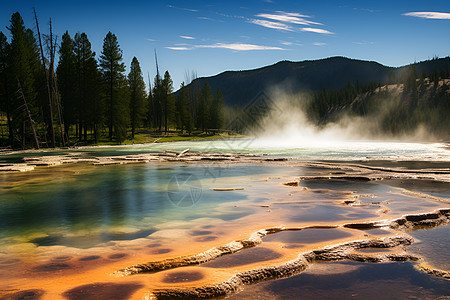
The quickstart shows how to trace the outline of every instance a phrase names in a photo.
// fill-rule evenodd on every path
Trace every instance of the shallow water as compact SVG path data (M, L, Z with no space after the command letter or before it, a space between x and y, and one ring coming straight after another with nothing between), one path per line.
M407 213L429 212L449 205L448 182L419 179L362 182L336 179L301 180L298 187L282 185L301 176L329 176L331 170L317 166L303 166L251 164L188 164L168 162L104 166L98 167L83 163L37 168L33 171L22 173L0 173L0 298L12 291L28 291L47 299L67 298L81 299L85 290L95 296L120 294L127 298L140 298L148 291L156 288L191 287L220 282L240 271L248 271L263 265L280 263L296 258L299 252L360 238L386 236L396 233L388 229L363 230L331 228L345 224L397 218ZM290 278L260 283L245 288L236 299L257 293L261 299L318 298L332 297L339 298L369 298L377 293L371 285L392 291L394 299L413 296L433 298L448 295L448 281L417 272L410 263L369 264L342 262L338 263L315 264L306 272ZM108 156L166 150L217 151L267 153L272 156L290 156L300 160L341 161L380 167L397 167L409 169L444 169L449 167L448 152L439 144L365 143L357 142L333 146L321 145L289 148L271 147L252 140L226 140L95 148L75 150L86 156ZM142 274L116 281L110 274L127 266L197 253L241 239L245 239L256 230L272 227L286 227L292 229L263 237L261 245L217 258L200 266L171 270L154 274ZM426 230L407 232L419 241L408 248L425 259L431 265L449 271L449 225ZM0 162L18 161L24 156L37 155L32 153L0 156ZM404 163L394 163L387 158L404 157ZM232 191L214 191L213 188L244 188ZM72 149L45 153L51 155L76 151ZM378 249L360 249L362 253L384 252ZM344 203L352 199L358 199L358 205ZM420 195L406 194L405 190L424 193ZM297 229L316 225L329 227ZM374 156L375 160L366 161L366 156ZM442 197L436 200L425 195Z
M338 263L314 264L311 269L301 274L285 279L263 282L246 288L241 292L226 299L243 299L252 298L263 299L378 299L444 299L449 296L450 282L444 279L431 277L415 271L412 263L398 263L376 264L348 262L336 262Z
M221 212L216 210L217 205L237 200L242 201L246 199L246 192L236 191L220 193L210 189L216 186L227 186L229 178L236 178L254 176L267 176L267 169L261 166L248 166L220 167L207 165L187 168L182 165L155 165L122 165L103 167L95 167L83 165L59 166L51 168L44 168L25 174L1 174L0 185L0 240L5 237L44 234L48 235L41 238L32 239L31 242L44 246L61 245L81 248L92 247L97 244L115 240L133 239L147 236L155 231L154 226L173 220L186 221L204 217L212 214L219 219L231 221L250 212L245 209ZM69 236L78 232L83 232L82 236ZM276 168L269 174L275 174L280 171ZM191 189L199 190L197 194L192 193ZM126 228L132 228L133 232L126 232Z
M408 232L412 236L416 239L415 243L408 247L409 251L420 254L425 258L428 264L436 268L446 270L450 270L450 225L448 224L432 228L425 228Z

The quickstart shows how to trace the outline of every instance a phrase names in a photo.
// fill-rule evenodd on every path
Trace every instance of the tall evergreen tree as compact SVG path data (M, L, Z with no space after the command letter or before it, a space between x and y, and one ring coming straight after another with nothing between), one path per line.
M0 30L0 109L6 113L9 136L9 144L12 145L14 141L13 130L11 116L11 101L10 86L11 82L9 74L9 62L10 46L7 41L7 37Z
M147 101L147 125L149 128L150 129L154 129L157 127L155 119L155 114L154 101L153 90L150 81L149 82L149 89Z
M162 79L160 75L158 71L154 79L153 92L152 100L151 105L153 109L153 114L152 112L154 123L155 130L157 127L161 133L162 129L162 122L163 118L162 101L163 94L162 85Z
M59 90L61 98L61 102L63 113L65 134L68 138L70 126L77 122L77 115L78 109L76 101L77 87L77 72L75 72L76 64L76 59L74 51L74 42L67 30L62 36L62 41L59 50L59 59L56 71Z
M84 33L77 33L74 38L75 67L76 79L78 127L78 134L79 140L87 141L87 135L88 129L95 129L98 122L97 119L99 113L101 117L101 112L98 112L98 104L100 96L98 91L99 79L98 67L95 58L95 53L91 49L91 44L86 34ZM92 112L96 111L95 114Z
M139 62L137 58L133 57L131 64L130 71L128 75L128 83L130 90L130 110L131 132L132 137L134 140L135 131L136 127L142 124L142 122L146 114L146 110L145 99L146 99L145 86Z
M126 131L128 116L128 105L125 96L126 83L124 74L125 70L125 66L122 60L122 51L119 46L116 36L109 31L104 39L102 52L100 58L100 67L102 72L102 76L105 86L105 98L107 102L106 118L108 123L109 131L109 139L112 140L114 134L119 141L122 141L126 136Z
M183 134L183 130L186 130L190 135L193 129L193 125L192 118L190 112L190 107L188 91L186 85L185 87L183 82L180 87L179 93L176 99L176 113L177 125Z
M214 98L212 92L210 85L206 82L201 92L201 93L198 105L197 114L197 128L206 131L210 125L211 115L210 109Z
M10 55L10 72L11 82L12 91L16 95L11 102L13 128L19 129L19 134L21 138L22 147L26 146L27 131L25 126L28 119L27 113L23 108L23 98L25 98L28 103L31 115L38 116L38 106L36 102L37 93L35 87L35 73L37 48L33 43L35 40L31 30L25 28L23 20L20 14L16 11L11 17L9 30L11 34ZM16 93L19 88L19 82L24 97L21 97ZM36 61L39 61L38 56Z
M213 102L211 106L211 110L210 127L215 129L219 129L219 130L223 128L225 122L224 111L224 104L223 95L220 89L218 89L214 98Z
M173 121L174 115L174 96L172 95L173 91L173 82L170 75L168 71L164 72L164 77L162 81L162 104L163 108L164 120L165 131L167 134L169 123Z

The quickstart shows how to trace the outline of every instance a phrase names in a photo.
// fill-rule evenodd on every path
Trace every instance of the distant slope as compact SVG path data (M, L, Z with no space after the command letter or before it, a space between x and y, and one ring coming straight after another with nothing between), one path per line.
M385 82L390 71L400 72L409 66L398 68L388 67L376 62L359 60L342 57L332 57L330 58L298 62L282 61L272 65L253 70L239 71L227 71L212 77L204 77L194 80L190 85L196 89L201 89L207 81L214 92L220 87L224 97L225 104L230 106L239 105L244 105L253 99L256 95L262 91L268 91L274 87L278 87L288 92L298 92L304 90L319 90L325 87L328 89L336 89L344 87L349 80L355 85L357 79L362 84L373 82ZM423 69L429 72L441 66L444 60L450 61L450 58L447 58L423 62L416 64L418 75Z

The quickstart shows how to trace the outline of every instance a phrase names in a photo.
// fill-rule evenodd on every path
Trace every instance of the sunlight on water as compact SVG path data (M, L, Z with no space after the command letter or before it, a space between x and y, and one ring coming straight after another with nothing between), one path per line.
M450 151L447 150L445 144L435 143L431 144L417 143L393 142L355 141L342 141L338 142L326 139L320 140L303 140L295 137L287 138L261 137L263 138L229 139L211 140L164 143L147 144L128 146L104 147L95 149L91 148L81 150L95 154L99 152L105 152L111 155L125 153L131 153L154 152L167 150L182 151L186 149L190 149L190 151L209 152L237 152L262 153L270 155L279 156L297 157L301 159L333 159L338 160L351 158L356 159L366 158L368 156L379 159L396 157L407 160L450 160Z

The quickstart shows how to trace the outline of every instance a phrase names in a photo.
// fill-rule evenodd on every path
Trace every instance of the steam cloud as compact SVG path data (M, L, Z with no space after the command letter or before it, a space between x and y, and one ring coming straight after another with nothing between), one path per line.
M387 100L382 110L374 114L362 117L347 113L341 113L334 121L322 126L318 126L312 123L308 118L304 110L311 97L305 94L290 95L285 93L280 89L276 88L269 94L272 100L270 112L260 120L257 125L252 127L247 133L255 137L254 146L261 147L287 147L292 148L307 147L334 148L349 142L378 141L420 141L429 140L433 138L426 131L423 126L419 126L414 132L407 134L393 136L382 133L380 129L380 123L385 114L392 108Z

